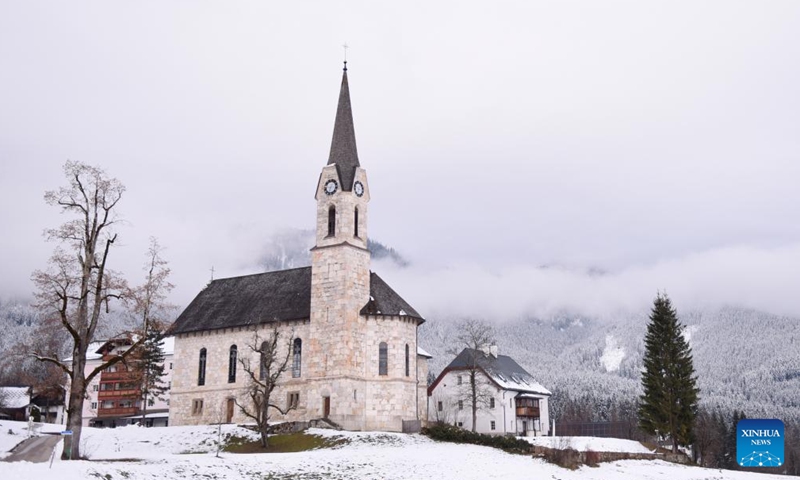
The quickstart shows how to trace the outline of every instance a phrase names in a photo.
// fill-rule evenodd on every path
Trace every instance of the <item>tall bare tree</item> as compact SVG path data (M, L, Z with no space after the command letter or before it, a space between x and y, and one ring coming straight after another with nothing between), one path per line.
M297 407L297 402L290 402L285 409L272 400L272 395L279 381L281 375L287 370L292 357L293 335L289 335L285 342L281 342L281 334L276 325L267 339L263 339L255 330L251 344L246 345L250 352L258 356L258 362L251 362L251 356L242 355L238 360L247 376L247 384L244 401L235 398L236 405L245 416L255 421L260 437L262 448L268 448L268 440L270 409L275 409L284 415Z
M162 398L167 390L167 386L162 379L164 375L164 361L163 342L164 334L176 311L176 307L167 301L167 295L175 287L168 279L170 272L167 261L161 256L162 249L157 240L151 236L145 267L146 274L144 283L128 292L127 301L133 314L138 319L144 341L128 361L131 373L131 381L139 386L142 394L142 406L141 421L144 426L149 401Z
M68 375L70 383L67 410L67 428L73 431L72 458L80 458L80 446L83 404L89 382L104 369L123 360L128 353L133 351L143 339L139 338L125 354L113 357L86 374L86 355L90 343L95 340L95 332L109 310L110 303L121 298L127 287L123 279L108 267L109 256L118 236L114 230L118 222L116 208L126 188L116 179L109 177L101 168L67 160L64 167L67 185L45 194L46 203L61 208L62 213L73 217L57 228L45 230L46 239L58 243L46 270L35 271L32 277L37 289L38 304L45 315L56 319L69 334L71 347L71 359L65 360L56 352L35 348L32 353L38 360L55 364Z
M466 366L464 370L467 381L457 384L457 401L465 403L470 407L472 420L472 432L476 431L477 415L478 410L489 407L494 394L489 378L482 371L480 361L488 355L488 349L495 343L495 336L494 329L484 321L476 319L466 319L458 323L457 329L458 333L457 338L456 348L451 351L455 354L464 354Z

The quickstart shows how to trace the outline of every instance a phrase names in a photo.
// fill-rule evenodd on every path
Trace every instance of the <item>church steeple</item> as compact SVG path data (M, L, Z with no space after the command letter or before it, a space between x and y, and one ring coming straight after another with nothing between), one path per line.
M345 61L332 140L328 163L328 165L335 164L341 185L342 191L351 191L353 186L356 168L360 166L358 156L352 114L347 73L347 62Z

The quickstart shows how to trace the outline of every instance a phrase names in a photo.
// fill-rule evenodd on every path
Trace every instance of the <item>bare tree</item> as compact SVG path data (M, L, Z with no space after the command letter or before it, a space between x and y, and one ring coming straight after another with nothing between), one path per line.
M437 392L430 397L432 403L430 406L433 412L433 418L435 422L449 424L452 420L454 414L453 410L452 399L445 395L439 392Z
M270 412L271 408L277 410L283 415L296 408L296 402L290 402L285 409L272 401L272 395L279 381L280 377L288 368L292 353L293 335L289 335L286 342L281 343L281 333L276 325L267 339L262 339L256 330L253 336L252 343L247 345L248 349L258 356L258 362L253 364L249 356L242 355L238 360L247 376L248 382L245 393L245 402L235 398L236 404L244 415L255 422L260 435L262 448L268 448L268 439Z
M167 390L167 386L162 379L164 375L164 360L163 343L164 333L176 311L175 307L167 301L167 295L175 286L168 281L170 273L168 262L161 257L162 249L156 239L151 237L145 267L146 275L144 284L129 291L127 295L127 301L130 305L133 314L139 319L141 330L138 334L144 337L144 341L127 362L131 367L131 381L140 387L142 395L142 406L141 421L144 426L147 412L148 401L162 398Z
M45 270L34 272L32 278L38 290L36 294L39 306L47 317L53 317L69 333L72 359L64 361L58 352L34 349L32 353L38 360L55 364L66 373L70 381L69 399L67 409L67 428L73 431L72 458L80 458L83 404L89 382L104 369L123 360L144 338L139 339L122 355L112 357L87 374L85 370L87 349L95 338L95 332L109 310L110 302L123 296L126 286L124 280L108 268L109 255L117 238L114 228L119 221L115 210L126 188L115 178L109 178L102 169L78 162L66 161L64 171L68 184L58 190L46 192L45 199L48 204L60 207L62 212L73 217L57 228L46 230L46 239L59 242Z
M467 381L457 382L457 401L465 403L470 407L472 419L472 432L476 431L477 415L478 410L489 407L494 394L490 380L482 370L480 361L488 355L488 350L495 340L494 329L484 321L476 319L465 319L458 324L457 347L461 352L453 351L454 355L464 353L466 365L463 370Z

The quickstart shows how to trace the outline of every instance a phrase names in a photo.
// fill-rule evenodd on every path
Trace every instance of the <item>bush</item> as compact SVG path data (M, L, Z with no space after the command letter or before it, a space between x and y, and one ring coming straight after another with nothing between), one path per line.
M544 449L544 459L548 462L559 466L563 468L574 470L581 464L580 453L576 450L572 448L568 448L564 449Z
M512 436L492 435L480 434L442 423L437 423L422 429L421 433L435 440L457 443L463 443L487 446L498 448L510 453L523 454L529 454L532 449L531 444L526 441Z

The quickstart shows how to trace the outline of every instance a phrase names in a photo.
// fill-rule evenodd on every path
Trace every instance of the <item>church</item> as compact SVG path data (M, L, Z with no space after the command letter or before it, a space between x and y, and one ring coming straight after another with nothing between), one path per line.
M259 355L251 349L255 333L266 340L276 326L282 339L280 358L290 355L289 364L270 400L283 408L294 407L285 415L271 408L271 421L306 421L324 419L350 431L404 431L426 420L427 355L417 344L417 329L426 320L374 272L370 272L370 253L367 247L370 192L367 176L358 159L345 61L328 163L323 167L316 184L316 239L308 267L213 280L178 317L169 333L175 336L174 367L170 396L169 425L193 425L229 422L243 423L249 421L239 410L237 403L246 403L249 378L242 370L240 359L250 357L251 365L259 365Z

